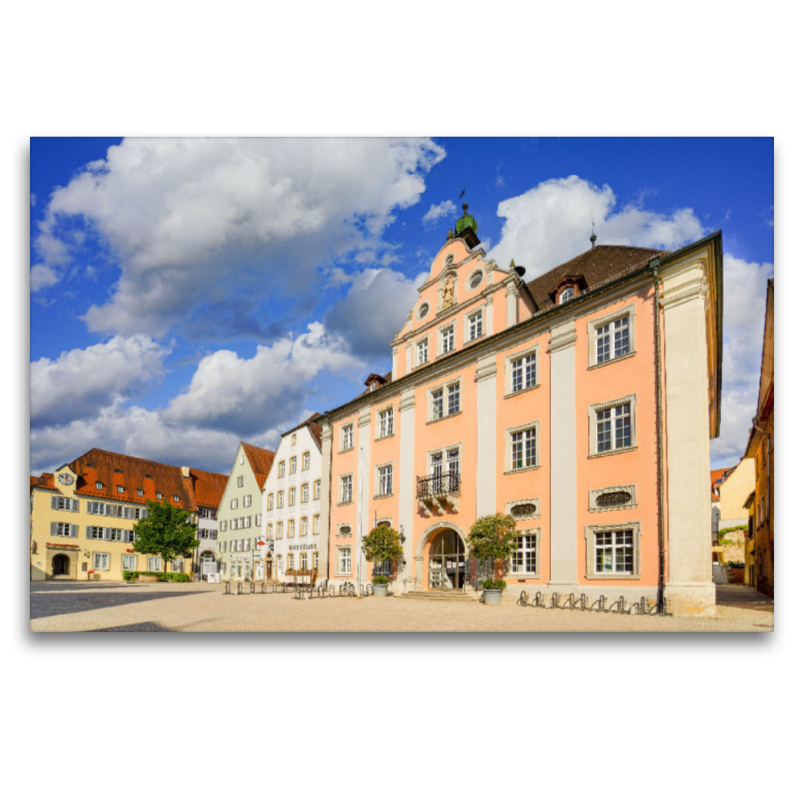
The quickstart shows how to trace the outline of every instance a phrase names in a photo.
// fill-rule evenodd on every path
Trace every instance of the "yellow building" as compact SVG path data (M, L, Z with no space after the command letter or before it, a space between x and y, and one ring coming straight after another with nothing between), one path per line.
M774 300L774 279L769 279L767 289L766 312L759 393L757 412L753 420L744 457L755 460L755 487L753 497L743 504L750 509L750 528L745 550L745 575L747 582L764 593L774 597Z
M212 503L226 477L199 470L173 466L97 449L93 450L50 473L30 478L30 526L31 580L39 581L53 578L121 580L123 571L162 571L161 557L133 553L134 524L146 515L146 500L166 501L190 512L195 523L199 497L205 507ZM191 558L174 560L166 565L169 572L191 572Z

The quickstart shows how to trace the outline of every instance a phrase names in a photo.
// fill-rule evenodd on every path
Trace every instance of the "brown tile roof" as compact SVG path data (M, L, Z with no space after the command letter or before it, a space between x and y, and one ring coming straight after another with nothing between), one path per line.
M727 476L736 467L731 467L714 470L711 471L711 500L720 500L719 488L720 486Z
M55 489L54 481L54 477L53 473L43 473L40 477L30 476L30 488L37 486L41 488L51 489Z
M228 479L227 475L219 474L191 468L190 473L192 488L196 505L213 508L219 507Z
M243 442L241 443L250 464L256 476L260 489L264 489L263 488L275 457L275 452L264 449Z
M566 276L583 276L587 284L587 291L595 288L602 283L614 278L619 277L647 264L653 257L666 255L669 251L656 250L618 245L598 245L527 283L539 311L554 306L550 294Z
M187 509L196 509L196 497L202 497L206 506L215 498L217 507L222 493L215 488L221 482L223 489L228 476L197 470L189 470L191 478L184 478L180 467L94 448L67 465L77 476L75 491L79 495L139 504L144 504L147 500L158 501L158 492L168 501ZM52 474L46 474L39 479L39 487L54 488ZM49 477L49 485L42 480ZM179 498L177 504L173 499L175 495ZM117 491L118 486L123 487L123 491ZM103 487L97 488L98 481ZM141 488L143 495L137 494Z

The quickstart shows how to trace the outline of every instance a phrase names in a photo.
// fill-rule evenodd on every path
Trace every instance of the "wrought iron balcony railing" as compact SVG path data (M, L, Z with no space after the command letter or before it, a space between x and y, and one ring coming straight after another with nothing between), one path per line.
M458 472L447 472L441 474L429 476L417 476L417 498L421 500L432 498L446 497L449 495L460 495L460 476Z

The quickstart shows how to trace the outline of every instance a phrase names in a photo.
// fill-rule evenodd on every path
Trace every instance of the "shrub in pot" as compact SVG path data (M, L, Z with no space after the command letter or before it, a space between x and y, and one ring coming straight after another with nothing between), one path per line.
M371 563L390 563L394 566L403 556L402 543L399 532L387 526L379 526L372 529L364 539L362 547L366 560ZM384 575L376 575L372 577L373 589L375 596L388 596L388 586L391 581L389 577Z
M516 521L510 515L496 514L480 518L472 525L467 538L471 557L476 558L488 576L480 585L484 592L483 597L485 605L499 605L506 583L502 579L508 560L517 547Z

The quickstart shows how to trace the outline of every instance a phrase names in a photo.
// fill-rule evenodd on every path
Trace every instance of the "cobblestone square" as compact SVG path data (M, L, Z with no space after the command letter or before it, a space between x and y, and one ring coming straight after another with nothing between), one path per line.
M297 599L291 594L263 594L225 595L223 585L193 584L81 583L56 581L31 585L30 602L31 632L119 632L123 631L226 632L699 632L765 632L773 630L774 616L772 600L745 586L717 586L717 615L713 618L659 617L530 608L510 604L492 608L477 602L422 601L390 597Z

